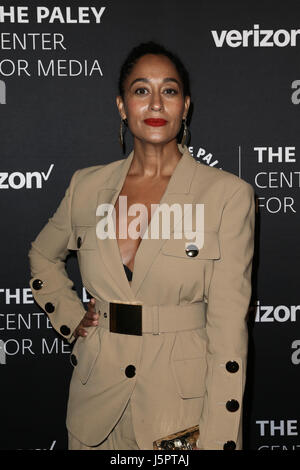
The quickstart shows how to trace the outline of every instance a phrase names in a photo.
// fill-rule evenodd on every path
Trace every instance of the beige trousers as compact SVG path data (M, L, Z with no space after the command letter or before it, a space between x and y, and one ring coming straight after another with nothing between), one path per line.
M90 447L85 445L79 441L68 431L68 450L139 450L139 448L135 438L131 415L131 402L130 399L121 417L111 432L104 441L97 446Z

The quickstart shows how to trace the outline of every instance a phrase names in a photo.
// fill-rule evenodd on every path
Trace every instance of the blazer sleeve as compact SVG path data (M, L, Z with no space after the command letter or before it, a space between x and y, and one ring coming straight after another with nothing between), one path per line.
M219 239L221 255L220 259L215 261L208 293L207 316L206 321L207 351L206 391L199 426L199 438L197 443L198 449L209 450L242 450L242 404L245 385L248 345L248 337L247 316L251 295L251 278L254 247L255 205L254 190L250 184L243 180L224 205L219 232Z
M65 266L65 261L69 251L67 247L72 230L71 213L72 194L73 194L76 178L80 170L76 170L72 177L70 183L60 204L56 211L32 243L28 254L29 258L31 274L30 285L33 296L38 305L46 312L54 329L59 333L71 344L74 340L73 333L86 312L84 307L75 290L72 289L73 283L66 273Z

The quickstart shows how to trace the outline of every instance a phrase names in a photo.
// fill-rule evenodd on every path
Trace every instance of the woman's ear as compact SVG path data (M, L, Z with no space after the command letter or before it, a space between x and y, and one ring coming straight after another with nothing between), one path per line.
M122 97L119 94L116 98L116 102L121 119L126 119L126 116L124 104Z

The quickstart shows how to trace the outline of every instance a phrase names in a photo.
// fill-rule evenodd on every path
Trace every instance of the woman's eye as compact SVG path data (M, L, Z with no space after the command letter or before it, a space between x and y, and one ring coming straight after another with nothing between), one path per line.
M142 95L147 93L147 89L143 88L139 88L135 90L135 94L139 94L138 95L142 94Z
M171 94L171 95L179 93L177 91L177 90L170 88L168 89L166 89L163 91L167 94Z

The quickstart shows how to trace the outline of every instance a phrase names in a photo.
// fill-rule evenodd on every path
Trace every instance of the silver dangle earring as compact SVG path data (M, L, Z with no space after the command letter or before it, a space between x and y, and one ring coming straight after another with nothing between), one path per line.
M124 125L128 126L127 125L127 119L123 119L121 118L119 134L119 141L123 154L124 152L124 136L125 132L124 129Z
M186 123L186 119L184 118L182 121L184 125L183 136L182 135L181 146L183 147L185 144L187 139L188 133L188 128Z

